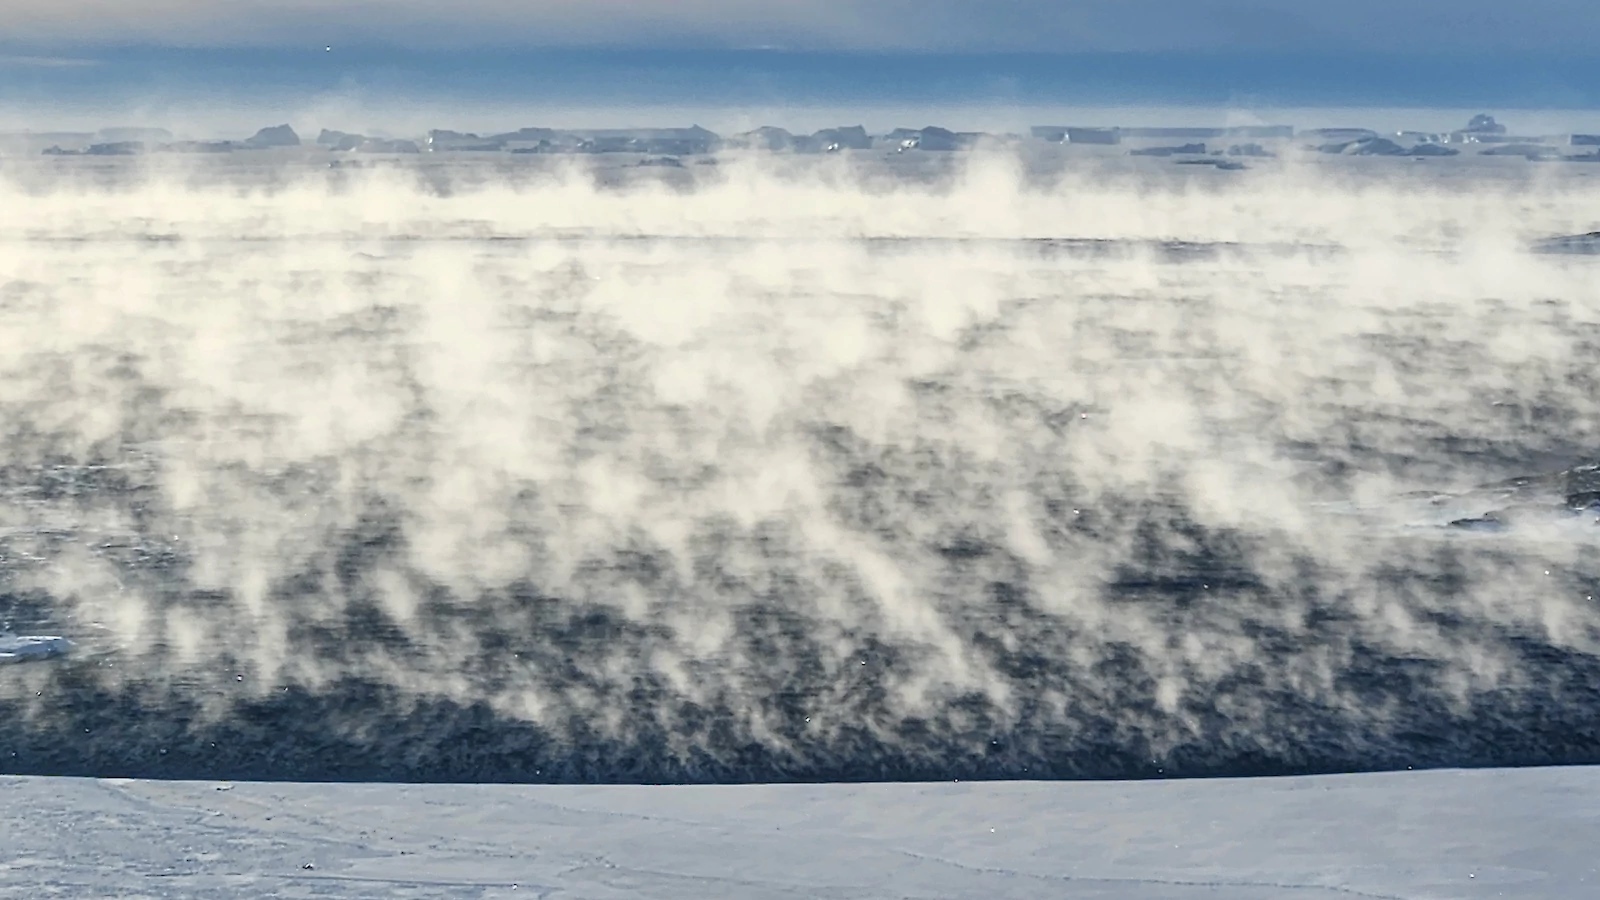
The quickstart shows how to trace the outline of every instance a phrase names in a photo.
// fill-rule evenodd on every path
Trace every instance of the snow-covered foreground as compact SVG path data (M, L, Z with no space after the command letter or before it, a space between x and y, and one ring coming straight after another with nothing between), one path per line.
M1426 772L1280 779L1077 783L980 783L687 787L476 786L345 784L242 784L34 778L0 778L0 897L265 897L838 898L1339 898L1593 898L1600 889L1600 768Z

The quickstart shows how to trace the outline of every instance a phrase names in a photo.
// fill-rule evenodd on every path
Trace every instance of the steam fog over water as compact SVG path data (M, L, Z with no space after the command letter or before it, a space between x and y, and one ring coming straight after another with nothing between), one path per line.
M0 669L0 772L213 777L660 781L1191 775L1600 761L1600 535L1584 494L1599 490L1600 334L1600 257L1531 253L1533 240L1600 229L1600 179L1565 168L1373 160L1264 164L1242 173L1108 161L1066 165L981 153L940 162L738 161L665 173L428 161L354 170L278 164L5 163L0 178L0 630L70 636L77 650L63 659Z

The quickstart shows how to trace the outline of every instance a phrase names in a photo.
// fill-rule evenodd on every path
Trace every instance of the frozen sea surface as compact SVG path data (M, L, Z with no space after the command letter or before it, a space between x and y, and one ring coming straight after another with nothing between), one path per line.
M1060 897L1105 900L1340 900L1348 897L1393 900L1590 900L1600 891L1600 769L1492 770L1182 782L1006 783L661 787L341 785L0 778L0 897L299 898L572 898L661 900L835 898L1026 900Z

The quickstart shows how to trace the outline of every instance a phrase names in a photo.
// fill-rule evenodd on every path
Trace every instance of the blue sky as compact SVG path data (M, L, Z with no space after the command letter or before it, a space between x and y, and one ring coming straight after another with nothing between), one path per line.
M1389 52L1585 52L1600 39L1600 4L1587 0L1396 0L896 0L412 0L6 0L5 31L12 44L51 47L121 44L199 47L303 47L330 43L379 44L397 47L563 46L743 48L780 47L795 50L932 50L1069 52L1207 50L1250 52L1332 47Z
M713 104L805 102L1237 104L1241 100L1283 105L1496 106L1600 109L1600 3L1595 0L1338 0L808 0L202 0L7 0L0 46L0 102L72 102L86 98L357 92L549 101L655 103L669 97Z

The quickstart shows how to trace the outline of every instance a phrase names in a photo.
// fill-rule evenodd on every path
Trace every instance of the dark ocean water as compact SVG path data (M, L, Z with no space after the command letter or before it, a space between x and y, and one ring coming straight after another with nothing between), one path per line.
M1255 173L1245 182L1017 181L1001 169L891 191L787 173L711 178L695 190L482 180L448 191L423 177L337 183L313 170L252 194L198 176L65 193L66 180L11 184L0 279L5 392L0 397L0 628L71 637L74 653L0 671L0 772L200 778L663 782L1200 776L1600 762L1600 533L1596 519L1600 321L1592 258L1526 253L1526 236L1574 231L1592 188L1443 180L1346 182L1324 172Z

